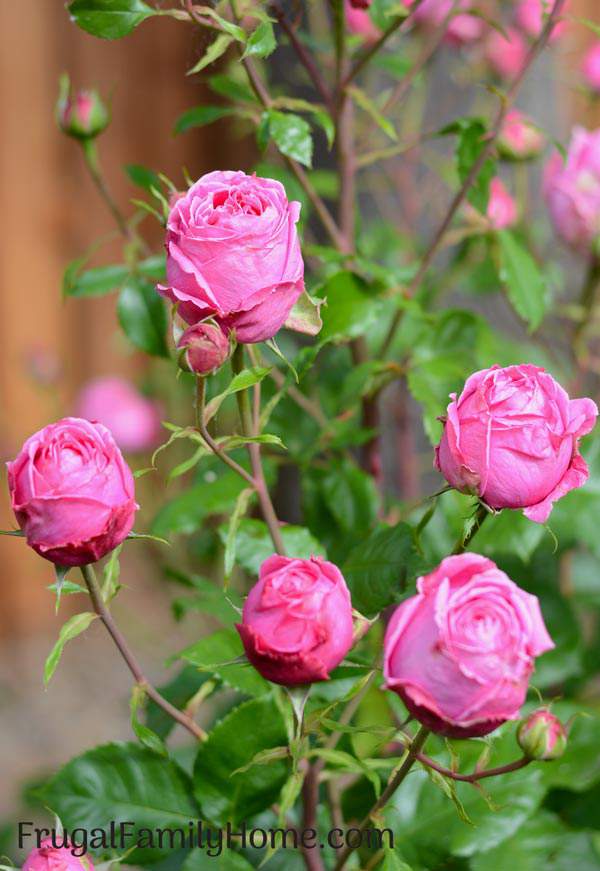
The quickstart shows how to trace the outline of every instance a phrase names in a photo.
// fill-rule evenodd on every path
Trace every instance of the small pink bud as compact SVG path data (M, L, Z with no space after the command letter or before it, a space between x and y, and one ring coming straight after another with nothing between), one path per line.
M567 732L561 721L546 708L541 708L531 714L520 724L517 733L517 738L519 745L527 757L540 761L549 761L559 758L564 754L567 744Z
M490 194L487 212L488 219L492 228L498 230L506 228L515 224L518 218L518 211L517 204L515 200L508 191L500 178L496 177L491 180L490 187Z
M539 155L545 145L545 137L532 121L520 111L515 109L508 113L501 128L498 140L498 148L502 157L509 160L527 160Z
M596 92L600 93L600 41L596 41L587 52L584 58L582 66L582 71L585 81L589 88Z
M514 79L522 70L527 58L528 48L525 39L518 30L509 27L505 29L506 36L495 30L490 33L485 46L485 56L489 65L497 76L502 79Z
M34 848L28 855L23 865L22 871L71 871L94 871L94 866L87 856L73 855L72 848L68 846L62 846L63 836L57 836L54 842L61 845L54 847L51 838L44 839L39 848Z
M99 135L107 126L110 120L109 112L96 90L85 90L73 91L67 76L61 78L59 99L56 108L56 114L57 122L61 130L67 135L80 140L92 139Z
M190 370L199 375L207 375L215 371L227 360L230 350L230 342L218 325L208 322L201 322L186 329L179 340L178 349L185 349L185 360Z

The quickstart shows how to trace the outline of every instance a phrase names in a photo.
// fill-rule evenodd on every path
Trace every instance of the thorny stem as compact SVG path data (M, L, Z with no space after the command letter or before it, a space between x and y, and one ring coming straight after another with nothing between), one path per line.
M264 474L260 453L260 446L255 443L249 443L248 449L252 470L253 485L257 494L263 516L268 528L275 549L278 554L285 555L285 547L278 519L270 497ZM247 390L237 392L238 407L243 436L250 438L258 434L254 430L253 417ZM238 345L232 357L232 367L235 375L244 369L244 345Z
M456 555L464 553L470 544L472 540L491 512L480 502L477 507L476 512L468 531L465 536L464 531L459 537L452 551L452 555Z
M513 762L494 768L474 772L470 774L460 774L442 766L426 755L418 753L416 757L418 761L439 773L447 777L460 782L475 783L480 780L486 778L500 775L522 769L533 761L527 757L523 757Z
M485 163L492 153L505 118L515 99L530 68L546 45L557 20L563 10L566 0L555 0L553 8L538 39L532 46L522 67L501 103L494 122L488 135L486 143L471 168L461 187L452 200L445 216L433 237L422 259L418 270L405 291L407 296L412 296L419 288L444 239L446 233L454 218ZM385 356L393 340L402 316L402 309L399 309L393 319L379 356Z
M430 732L427 728L421 726L411 743L405 759L397 773L390 781L381 795L358 827L358 831L362 834L370 824L371 818L379 812L387 803L396 790L408 775ZM338 858L334 871L341 871L349 857L357 847L346 846ZM358 843L361 839L356 839Z
M169 702L149 683L123 635L119 629L104 602L96 579L94 570L91 565L83 565L81 569L82 576L88 589L94 610L101 619L133 676L136 682L153 701L171 717L199 740L205 740L207 736L203 729L189 716L175 707Z

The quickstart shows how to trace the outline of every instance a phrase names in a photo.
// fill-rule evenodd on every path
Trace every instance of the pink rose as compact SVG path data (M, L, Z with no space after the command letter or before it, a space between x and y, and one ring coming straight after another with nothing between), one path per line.
M556 232L571 246L585 252L590 248L600 233L600 129L590 132L581 127L574 127L565 162L557 152L550 158L545 169L543 187L544 197Z
M587 85L594 91L600 92L600 41L596 41L586 52L582 66L582 72Z
M483 20L467 13L473 8L473 0L461 0L459 7L462 11L452 16L448 23L445 37L446 41L456 45L463 45L477 40L482 36L484 29ZM454 0L425 0L414 13L414 18L417 23L428 29L439 28L452 10ZM409 7L413 5L414 0L404 0L404 4Z
M570 400L565 390L542 368L531 365L518 365L501 368L497 365L470 375L458 400L452 393L441 441L436 450L435 464L450 484L458 490L475 494L494 509L522 508L529 519L541 523L546 521L555 502L571 490L582 486L588 478L588 468L578 449L579 438L590 432L595 425L598 409L590 398Z
M94 865L87 856L75 857L68 846L61 846L53 847L52 838L47 838L41 842L40 847L32 849L25 860L21 871L94 871ZM64 841L62 836L55 839L55 843Z
M547 16L551 13L554 6L554 0L520 0L515 11L515 19L517 24L523 31L526 34L533 39L539 37L546 22ZM560 21L553 27L550 39L553 41L558 38L563 34L566 27L566 21ZM566 12L567 6L562 13Z
M76 403L76 415L90 421L98 421L110 430L120 448L127 453L145 452L154 448L160 440L161 430L159 405L141 394L132 383L118 377L101 377L88 382L81 391Z
M384 674L387 688L399 694L412 716L436 733L450 737L465 738L487 734L506 720L517 718L525 698L534 658L554 647L545 627L537 598L521 589L490 560L472 552L445 558L435 571L417 580L417 594L403 602L394 612L387 629L384 642Z
M541 152L545 144L545 138L541 132L530 119L518 110L514 109L509 111L502 125L498 139L498 148L503 157L513 160L526 160L536 156Z
M207 375L215 371L227 360L230 350L230 342L218 325L207 322L201 322L186 329L177 343L178 349L186 349L185 359L190 370L198 375Z
M49 425L27 439L16 459L7 464L12 507L20 527L26 535L27 543L42 556L58 565L75 566L95 562L121 543L131 531L137 506L134 497L134 483L132 474L109 431L103 425L76 418L67 418Z
M372 20L366 9L351 3L350 0L346 0L345 7L346 24L349 31L354 34L362 37L367 42L375 42L381 36L381 32Z
M506 37L501 33L495 30L490 31L485 48L485 56L488 63L496 75L503 79L513 79L520 73L526 61L528 50L527 45L522 35L516 30L510 27L505 29Z
M300 685L328 679L330 671L340 663L353 644L353 622L350 595L342 574L335 565L319 557L307 559L294 559L275 555L268 558L261 566L258 581L248 595L243 610L242 623L237 625L247 656L254 667L269 681L289 686Z
M179 314L191 325L212 316L226 331L235 330L237 340L244 343L255 343L271 338L281 328L294 304L304 289L304 267L296 226L300 211L299 202L289 202L281 182L247 175L240 171L215 171L204 176L173 204L167 223L167 286L157 288L161 294L177 304Z
M518 218L518 213L516 201L509 193L500 178L494 177L490 184L490 193L487 211L487 217L492 228L497 230L509 227L515 224Z

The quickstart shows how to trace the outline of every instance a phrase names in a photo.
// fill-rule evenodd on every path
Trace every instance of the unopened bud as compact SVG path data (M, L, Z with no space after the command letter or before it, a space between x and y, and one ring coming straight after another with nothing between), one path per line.
M507 115L501 128L497 142L500 155L506 159L516 161L530 159L539 155L544 148L546 143L545 137L538 127L526 116L518 110L511 110Z
M59 127L65 134L79 140L88 140L97 137L107 126L110 120L109 112L96 90L82 90L74 91L67 76L61 78L59 99L56 108L56 116Z
M199 375L207 375L218 369L228 358L230 351L229 340L217 324L207 322L203 322L191 326L183 333L178 342L177 347L185 352L183 356L188 367L191 371Z
M534 760L545 761L553 760L562 756L566 748L567 742L567 732L561 721L546 708L541 708L529 715L520 725L517 732L517 738L519 745L527 757Z

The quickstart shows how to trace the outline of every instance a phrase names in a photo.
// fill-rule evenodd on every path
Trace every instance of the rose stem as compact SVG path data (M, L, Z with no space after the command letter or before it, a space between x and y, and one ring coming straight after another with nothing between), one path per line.
M399 770L388 784L383 792L359 826L358 831L362 834L368 826L372 817L385 806L391 797L409 773L430 732L427 728L421 726L409 746L406 757ZM341 871L349 857L357 847L346 846L340 855L333 871Z
M459 190L451 201L448 211L434 235L422 259L418 270L405 291L406 296L412 296L420 286L442 244L446 233L455 215L462 204L485 163L492 153L503 123L518 94L529 69L545 47L548 41L557 19L563 10L566 0L555 0L554 6L538 39L531 47L522 68L515 78L506 95L502 98L495 120L487 137L485 145L471 168ZM379 356L385 356L394 339L397 328L401 320L403 310L399 309L393 318Z
M227 454L216 442L209 433L204 419L205 395L206 386L204 377L198 376L196 380L196 427L209 447L222 462L228 466L254 488L256 488L256 481L247 471Z
M260 445L255 443L249 443L247 447L252 468L253 483L258 497L264 519L267 525L275 549L278 554L285 555L285 548L278 519L272 503L266 483L260 453ZM259 434L254 430L252 413L247 390L242 390L237 393L238 406L242 431L243 435L248 439ZM232 357L232 367L234 374L239 374L244 368L244 345L237 345Z
M470 544L472 540L490 513L484 505L480 502L477 507L473 522L466 535L463 533L459 536L451 555L458 555L464 553Z
M500 775L521 769L534 761L526 756L505 765L490 769L474 772L470 774L459 774L438 764L432 759L424 754L418 753L416 757L418 761L439 773L447 777L460 782L475 783L481 779Z
M100 617L127 665L136 682L152 700L172 718L200 740L205 740L207 736L203 729L195 723L193 719L172 705L149 683L123 635L117 626L103 600L98 585L93 567L89 565L85 565L80 567L82 575L88 589L95 613Z

